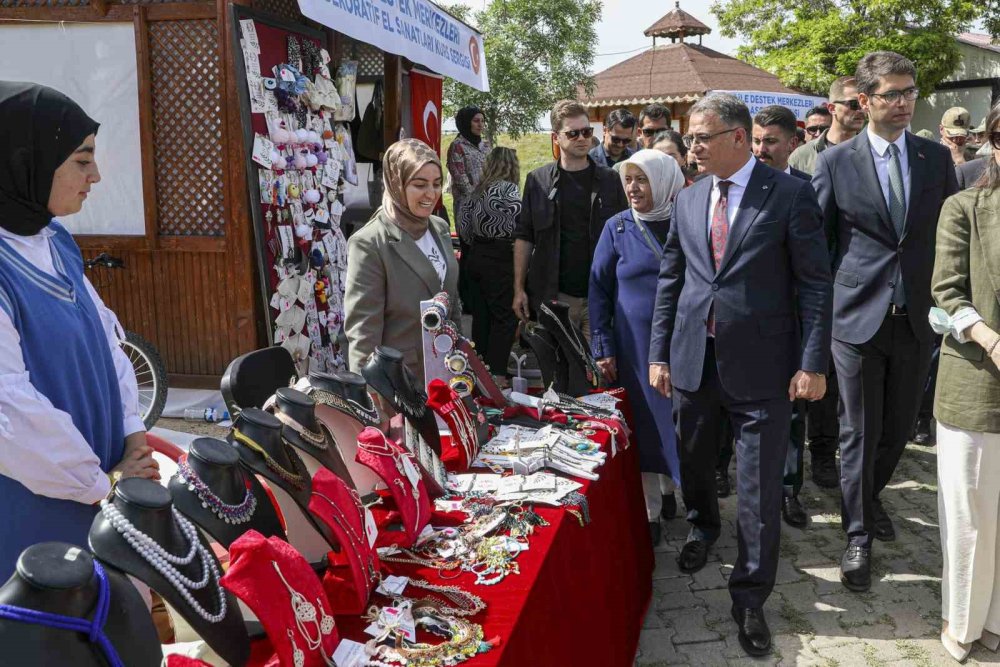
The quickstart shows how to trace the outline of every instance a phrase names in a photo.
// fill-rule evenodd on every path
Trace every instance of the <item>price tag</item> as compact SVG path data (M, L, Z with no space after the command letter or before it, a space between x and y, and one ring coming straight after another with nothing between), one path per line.
M378 529L372 512L366 507L364 510L365 531L368 539L369 548L372 548L376 540L378 533Z
M282 249L282 257L289 257L295 247L294 231L291 225L278 225L277 228Z
M391 575L383 579L376 591L390 597L400 596L403 592L408 582L408 577L396 576Z
M271 152L275 147L273 143L267 138L259 134L255 134L252 155L252 160L267 169L272 169Z
M413 463L410 456L406 455L402 455L402 462L405 474L412 488L416 488L420 480L420 475Z
M342 637L332 657L334 663L336 667L362 667L368 658L365 652L365 645Z

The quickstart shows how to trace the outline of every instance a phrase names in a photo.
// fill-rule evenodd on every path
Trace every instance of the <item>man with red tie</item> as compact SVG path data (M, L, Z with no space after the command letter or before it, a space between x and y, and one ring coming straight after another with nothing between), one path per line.
M721 527L715 487L715 470L723 420L730 422L736 441L739 551L729 585L741 646L753 656L768 654L772 640L761 608L775 585L780 535L783 468L788 442L793 399L817 400L823 396L829 359L832 293L828 251L815 194L809 183L757 161L751 154L752 119L746 106L733 95L718 93L703 98L691 110L688 142L698 161L711 175L679 193L661 264L650 351L650 383L667 396L675 395L683 496L692 530L677 562L684 573L701 569Z

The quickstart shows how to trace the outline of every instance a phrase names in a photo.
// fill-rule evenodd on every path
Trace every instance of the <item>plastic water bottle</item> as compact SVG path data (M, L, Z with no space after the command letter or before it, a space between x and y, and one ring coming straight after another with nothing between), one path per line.
M212 407L203 409L199 408L189 408L184 410L184 420L189 421L216 423L228 418L228 411L223 410Z

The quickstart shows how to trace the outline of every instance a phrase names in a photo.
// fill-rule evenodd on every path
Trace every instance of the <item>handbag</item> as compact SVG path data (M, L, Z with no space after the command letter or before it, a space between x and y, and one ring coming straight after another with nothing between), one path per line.
M382 81L376 82L372 99L366 109L358 131L357 142L355 146L356 153L370 162L378 162L384 150L384 115L383 86Z

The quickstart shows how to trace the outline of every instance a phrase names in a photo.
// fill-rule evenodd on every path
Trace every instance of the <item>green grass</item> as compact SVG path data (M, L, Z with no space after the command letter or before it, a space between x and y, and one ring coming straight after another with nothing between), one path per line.
M514 148L517 152L520 164L520 173L521 181L518 186L523 186L527 174L534 169L553 160L551 148L551 134L547 132L524 135L515 141L509 135L501 134L495 145ZM446 167L447 151L457 134L447 134L442 139L442 150L441 155L442 165ZM453 199L451 193L446 193L442 196L449 215L453 217Z

